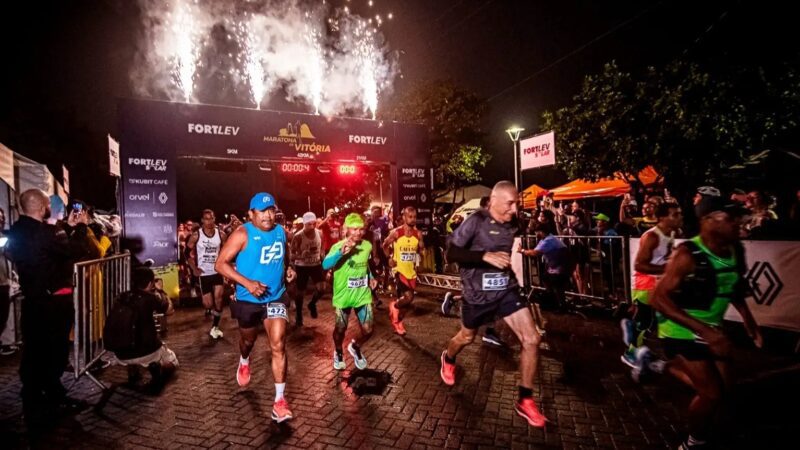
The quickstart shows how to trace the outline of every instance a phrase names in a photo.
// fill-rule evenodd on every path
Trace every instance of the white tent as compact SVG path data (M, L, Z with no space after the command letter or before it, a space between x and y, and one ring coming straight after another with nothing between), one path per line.
M32 188L39 188L49 195L58 195L66 204L69 198L63 187L55 178L46 166L16 153L1 143L0 145L0 185L4 184L5 190L0 186L0 205L7 214L10 219L16 218L13 208L16 204L12 191L18 194Z
M474 199L479 199L486 196L489 196L492 188L479 184L458 188L455 193L455 203L458 204ZM452 190L441 191L437 191L434 195L436 203L447 204L453 203L454 191Z

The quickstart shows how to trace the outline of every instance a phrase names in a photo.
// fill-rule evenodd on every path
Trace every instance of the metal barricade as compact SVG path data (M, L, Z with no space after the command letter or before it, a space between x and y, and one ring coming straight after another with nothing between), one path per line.
M576 266L571 278L571 287L566 293L569 298L586 302L599 303L607 307L614 308L621 304L630 302L628 239L621 236L572 236L560 235L555 237L559 238L569 249ZM523 257L523 264L527 269L528 283L534 290L545 290L542 274L545 270L542 257ZM536 237L532 235L522 236L524 248L535 249L537 242Z
M424 285L442 289L459 291L462 289L460 276L428 273L419 273L417 276L417 282Z
M74 285L73 302L75 312L72 361L75 381L85 375L104 390L105 386L90 373L89 369L101 359L105 353L102 336L104 324L110 312L113 300L121 293L130 290L131 276L130 253L126 253L106 258L82 262L74 264L73 281Z

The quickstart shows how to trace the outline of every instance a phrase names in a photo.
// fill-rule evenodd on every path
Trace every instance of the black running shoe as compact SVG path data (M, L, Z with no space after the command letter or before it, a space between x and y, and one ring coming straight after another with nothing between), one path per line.
M318 317L318 314L316 302L309 302L308 307L311 317L315 319Z
M506 347L505 343L490 329L488 329L482 338L483 342L499 347Z

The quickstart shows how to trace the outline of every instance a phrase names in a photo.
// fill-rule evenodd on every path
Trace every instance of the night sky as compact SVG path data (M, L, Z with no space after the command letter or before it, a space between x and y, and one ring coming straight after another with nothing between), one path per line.
M511 143L503 130L513 123L524 127L527 135L537 131L541 111L565 106L577 91L584 75L598 72L604 63L615 59L623 69L639 73L649 65L662 65L676 58L696 60L712 70L736 64L747 65L784 60L798 53L798 43L790 7L768 2L611 1L465 0L375 0L376 8L395 15L381 27L391 48L399 52L402 77L395 82L394 93L401 93L416 80L450 78L490 100L491 111L485 125L485 146L494 158L484 174L484 184L510 177ZM114 184L107 172L106 133L116 133L115 98L134 96L128 79L141 30L138 7L135 1L103 0L60 2L1 2L0 11L4 26L0 28L0 48L3 62L0 77L0 141L19 153L46 163L60 177L60 163L64 161L71 172L73 191L101 208L113 207ZM564 179L549 169L524 175L525 185L535 182L551 187ZM308 110L276 100L266 106L272 109ZM353 0L357 13L367 0ZM511 89L507 88L541 71L538 75ZM384 106L393 99L381 99Z

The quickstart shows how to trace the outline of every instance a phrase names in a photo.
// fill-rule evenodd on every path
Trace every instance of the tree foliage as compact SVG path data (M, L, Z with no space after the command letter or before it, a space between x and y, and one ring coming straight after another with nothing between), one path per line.
M393 120L423 124L427 129L430 141L431 158L439 184L450 189L480 180L479 169L485 166L490 157L483 149L481 144L484 133L481 128L482 121L488 110L487 102L472 92L457 85L451 81L430 81L415 85L407 94L401 97L386 117Z
M601 73L586 77L579 93L573 97L572 105L543 114L542 130L555 130L559 164L570 177L593 179L611 176L618 171L632 176L650 164L664 176L669 187L678 190L687 185L689 190L698 184L715 181L731 166L740 162L749 155L762 150L780 136L797 130L800 107L797 70L784 67L773 75L763 69L734 71L723 75L713 75L694 63L674 62L662 69L650 68L638 79L612 62L605 65Z

